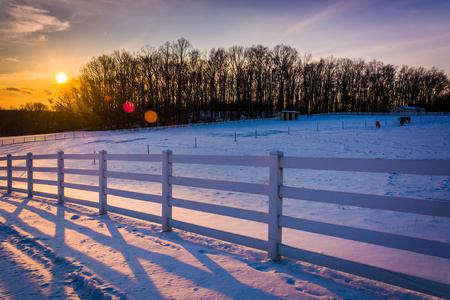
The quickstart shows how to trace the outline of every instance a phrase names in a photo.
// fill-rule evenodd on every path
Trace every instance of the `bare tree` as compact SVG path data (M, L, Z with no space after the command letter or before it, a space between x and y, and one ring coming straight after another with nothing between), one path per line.
M286 108L291 109L293 108L293 89L292 85L294 81L292 80L295 75L295 71L294 66L298 58L298 52L293 48L289 46L283 45L276 45L272 52L272 60L274 64L274 71L276 75L276 81L278 85L278 93L276 103L276 110L282 110Z
M187 101L186 97L187 89L186 91L187 79L187 69L186 60L192 48L191 44L184 38L181 38L172 44L172 50L174 59L176 79L175 79L177 86L176 100L175 105L176 109L175 110L178 116L177 118L183 122L187 122L187 116L185 112L186 108L185 104Z
M257 103L254 107L256 107L257 117L262 117L264 112L268 115L271 108L267 105L269 90L268 92L267 88L271 66L270 56L268 47L260 45L256 45L246 49L245 53L248 63L248 69L252 72L253 76L252 86L253 85L251 94L252 98L252 102Z

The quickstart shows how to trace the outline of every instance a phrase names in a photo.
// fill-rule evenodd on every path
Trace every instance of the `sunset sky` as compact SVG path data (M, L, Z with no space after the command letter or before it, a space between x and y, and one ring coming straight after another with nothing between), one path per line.
M220 47L262 45L272 48L279 43L295 47L300 54L311 53L314 60L329 56L351 58L362 58L367 61L375 59L395 65L443 69L450 76L450 0L300 0L296 1L240 0L60 0L0 0L0 108L16 107L30 101L48 103L47 99L52 98L59 85L54 77L60 72L66 73L70 79L78 76L80 68L93 57L123 49L134 52L146 45L158 47L167 41L172 42L183 36L196 48L204 50Z

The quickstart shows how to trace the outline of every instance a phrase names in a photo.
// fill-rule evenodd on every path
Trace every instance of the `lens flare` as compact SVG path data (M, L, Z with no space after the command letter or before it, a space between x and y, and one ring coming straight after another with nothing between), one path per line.
M108 95L107 94L104 98L105 101L110 101L111 99L112 98Z
M149 123L155 123L157 120L158 116L156 112L152 111L147 111L144 116L146 121Z
M123 104L123 108L126 112L130 113L134 111L135 107L134 104L128 101Z

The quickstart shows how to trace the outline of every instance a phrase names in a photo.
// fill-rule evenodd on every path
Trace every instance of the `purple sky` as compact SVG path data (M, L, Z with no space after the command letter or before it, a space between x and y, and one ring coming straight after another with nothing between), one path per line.
M139 51L145 44L158 47L167 41L171 42L183 37L190 41L194 48L205 50L236 45L249 46L259 44L273 48L277 44L289 45L297 49L300 54L311 53L314 60L329 56L351 58L362 58L367 61L375 59L394 65L444 69L450 75L450 1L446 0L357 0L328 1L324 0L290 1L184 0L0 0L0 107L18 106L29 101L39 101L47 104L47 99L52 97L58 86L54 78L58 72L64 72L70 77L77 77L80 68L92 57L118 50Z

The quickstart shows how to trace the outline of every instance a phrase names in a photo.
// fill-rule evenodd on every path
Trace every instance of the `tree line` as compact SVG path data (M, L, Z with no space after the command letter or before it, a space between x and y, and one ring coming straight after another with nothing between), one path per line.
M249 47L235 46L228 48L215 48L203 52L196 49L184 37L172 42L167 42L158 47L146 46L136 53L122 50L92 58L88 63L81 68L79 77L64 84L56 97L49 100L53 110L66 120L61 129L109 129L152 125L145 121L144 114L151 109L158 114L157 124L162 125L269 117L279 110L294 110L304 114L335 112L387 112L393 105L414 106L436 111L450 110L450 81L444 71L436 68L429 69L405 66L399 67L376 60L367 62L362 59L336 58L332 56L313 61L310 54L299 54L295 48L285 45L277 45L272 49L261 44ZM122 105L126 102L134 103L135 109L132 113L124 112Z

